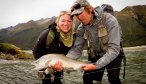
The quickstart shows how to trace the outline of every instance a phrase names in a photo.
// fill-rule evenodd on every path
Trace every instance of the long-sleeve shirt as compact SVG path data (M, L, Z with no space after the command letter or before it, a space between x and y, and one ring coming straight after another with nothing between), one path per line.
M98 31L98 27L97 25L103 13L102 14L101 10L97 10L95 11L94 9L94 13L95 17L93 21L93 22L88 25L84 26L83 24L80 24L76 32L76 39L74 45L71 49L67 55L67 57L69 57L73 59L77 59L81 56L82 56L83 47L85 42L86 42L86 39L84 39L85 28L87 32L88 32L89 36L92 41L92 46L94 46L97 53L103 56L98 60L97 59L96 66L97 64L97 69L99 69L109 64L110 63L119 55L120 51L121 47L120 49L121 34L121 30L117 20L115 17L107 13L104 13L105 17L104 24L106 26L108 34L108 46L107 44L108 49L107 49L106 53L102 52L101 47L100 49L101 45L99 43Z

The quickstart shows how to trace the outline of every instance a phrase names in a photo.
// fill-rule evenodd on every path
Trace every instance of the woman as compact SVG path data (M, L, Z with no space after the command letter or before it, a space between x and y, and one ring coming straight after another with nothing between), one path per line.
M54 53L60 54L64 54L66 55L70 49L73 44L74 34L73 24L73 20L72 16L71 16L69 11L61 11L59 16L57 17L56 22L55 22L50 25L49 25L48 29L44 30L40 35L33 49L33 53L36 59L40 58L42 55ZM61 78L62 72L55 72L53 75L54 80L52 80L52 75L48 74L47 76L45 73L45 77L46 78L42 79L42 83L45 84L62 84L61 82Z

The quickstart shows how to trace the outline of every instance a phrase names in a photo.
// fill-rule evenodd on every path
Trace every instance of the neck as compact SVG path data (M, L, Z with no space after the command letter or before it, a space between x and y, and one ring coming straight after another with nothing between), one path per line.
M94 19L92 18L94 17L92 13L91 16L91 18L89 24L91 24L92 23Z

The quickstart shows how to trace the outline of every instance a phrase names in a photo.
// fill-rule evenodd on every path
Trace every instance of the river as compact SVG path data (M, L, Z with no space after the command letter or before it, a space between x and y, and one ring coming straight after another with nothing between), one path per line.
M37 77L37 72L35 72L31 70L33 66L29 64L34 60L8 60L0 59L0 84L41 84L41 79L40 81ZM146 47L138 47L134 48L124 48L125 53L127 58L126 73L126 77L125 81L122 77L123 75L123 65L122 63L121 73L120 77L122 81L122 84L146 84L146 51ZM75 71L75 72L68 73L64 73L63 79L62 80L64 84L82 84L82 78L83 72L79 71ZM107 72L105 71L103 79L102 84L108 84ZM81 60L85 60L87 59L86 55L88 54L84 53L82 58L81 59ZM93 83L96 84L101 84L99 83Z

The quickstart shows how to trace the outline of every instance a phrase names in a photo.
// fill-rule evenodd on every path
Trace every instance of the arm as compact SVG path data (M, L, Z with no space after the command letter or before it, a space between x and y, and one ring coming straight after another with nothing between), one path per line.
M43 54L44 56L44 52L46 48L46 40L49 30L50 29L47 29L43 31L39 36L36 42L32 51L33 51L33 55L35 56L35 59L37 59L41 57Z
M83 48L85 41L84 37L83 39L84 31L82 24L80 24L77 30L76 34L76 38L74 44L71 49L66 56L71 58L74 59L78 59L82 54Z
M120 50L120 43L121 37L120 33L121 35L120 31L121 33L120 29L117 19L115 17L108 14L107 15L105 19L106 19L106 25L108 32L108 48L107 52L102 56L104 57L102 57L96 62L97 66L97 69L99 69L107 65L113 61L119 54Z

